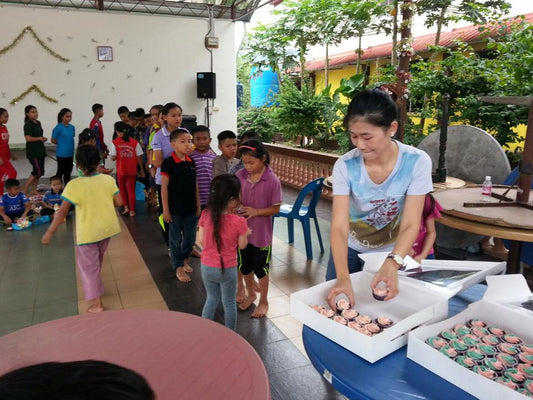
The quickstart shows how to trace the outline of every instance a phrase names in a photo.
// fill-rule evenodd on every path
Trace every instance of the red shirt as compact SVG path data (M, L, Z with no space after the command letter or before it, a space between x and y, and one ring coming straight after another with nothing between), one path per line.
M100 121L94 118L93 118L90 123L89 128L95 132L96 136L96 143L97 147L100 152L107 150L107 147L104 142L104 134L102 125Z
M11 155L8 143L9 141L9 134L6 126L4 125L0 125L0 157L4 160L8 161L7 160L11 159Z
M128 142L119 137L112 141L115 147L117 159L117 171L116 169L118 175L137 175L137 167L138 163L137 158L137 146L139 146L138 142L130 137Z

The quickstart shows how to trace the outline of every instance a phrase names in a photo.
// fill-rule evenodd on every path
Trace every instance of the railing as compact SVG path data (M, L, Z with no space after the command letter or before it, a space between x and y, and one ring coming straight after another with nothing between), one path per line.
M332 173L333 165L340 156L336 155L295 148L274 144L264 144L271 157L270 165L282 183L297 189L302 189L308 182L321 177L328 178ZM330 187L324 186L322 194L322 198L332 199L332 192Z

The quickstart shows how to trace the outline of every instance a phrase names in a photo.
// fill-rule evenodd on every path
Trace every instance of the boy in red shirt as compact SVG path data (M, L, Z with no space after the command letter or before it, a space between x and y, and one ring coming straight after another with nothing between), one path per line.
M9 133L5 125L9 119L9 115L6 109L0 107L0 197L4 192L4 184L7 179L15 179L17 176L17 172L9 160L14 160L14 158L11 154L8 143L9 139Z
M114 127L117 137L112 143L110 150L111 159L117 161L117 165L116 169L119 188L124 206L123 215L128 213L132 217L136 215L135 210L135 189L137 173L137 167L139 167L141 177L144 177L144 173L142 157L143 152L141 146L137 141L129 136L133 133L132 128L123 122L120 121L115 123Z
M97 103L92 105L92 109L94 116L90 123L89 128L95 132L96 136L96 145L100 153L102 160L102 162L106 159L108 154L108 150L107 146L104 141L104 137L103 128L100 120L104 115L103 105Z

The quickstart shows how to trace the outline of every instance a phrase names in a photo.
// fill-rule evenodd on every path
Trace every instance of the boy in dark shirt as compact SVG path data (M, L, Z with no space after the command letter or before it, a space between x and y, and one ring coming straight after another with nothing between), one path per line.
M177 278L182 282L190 282L191 278L187 273L193 271L188 262L195 240L197 221L201 211L198 187L196 180L196 173L195 162L188 156L192 151L192 137L186 129L179 128L170 133L170 143L174 151L171 156L165 159L161 166L161 192L163 211L163 220L169 224L169 240L172 266L176 273Z

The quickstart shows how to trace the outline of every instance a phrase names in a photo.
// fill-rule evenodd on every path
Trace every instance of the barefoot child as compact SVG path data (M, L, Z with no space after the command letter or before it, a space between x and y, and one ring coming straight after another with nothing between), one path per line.
M6 192L2 195L0 195L0 221L3 221L8 226L7 230L12 230L11 224L24 219L28 216L31 210L31 205L29 200L21 190L20 183L17 179L8 179L5 183Z
M24 110L25 114L24 127L24 135L26 143L26 155L29 161L32 166L32 170L25 184L24 190L25 194L29 196L33 195L39 181L40 177L44 175L44 167L46 152L44 144L47 140L47 138L43 136L43 129L40 122L38 119L38 112L36 107L32 105L27 105Z
M17 175L17 172L10 161L15 159L11 153L9 146L9 133L7 128L5 124L9 121L9 115L8 111L4 108L0 108L0 197L4 192L4 184L7 179L16 179Z
M104 311L101 297L105 291L101 277L102 260L111 238L121 232L114 206L121 206L122 203L118 189L113 178L107 175L96 172L100 159L100 155L96 146L82 145L76 150L76 159L77 167L83 172L83 176L70 181L65 188L62 194L63 202L55 218L41 240L41 244L49 244L54 233L68 213L71 204L76 207L76 262L78 266L85 298L90 303L87 312L91 313Z
M172 267L181 283L192 281L188 274L192 269L188 263L192 248L195 241L197 221L200 214L199 194L196 179L196 171L194 161L188 156L192 151L192 139L189 131L183 128L178 128L170 133L170 144L174 152L161 163L161 193L163 212L163 220L169 224L169 239Z
M256 299L256 295L253 287L254 283L253 272L259 280L260 295L259 304L252 314L252 318L260 318L266 316L268 309L268 303L267 299L269 282L269 265L272 243L272 216L279 212L282 196L280 181L269 166L270 157L260 140L249 140L239 148L241 152L244 168L236 173L241 183L242 206L238 212L248 220L248 225L253 232L248 239L248 246L243 250L239 250L239 270L244 276L248 297L238 306L242 310L247 310Z
M435 218L440 218L442 207L434 198L430 193L427 193L425 201L422 216L420 230L416 240L411 251L411 255L419 264L424 259L435 259L433 248L436 238Z
M56 176L50 177L50 190L46 191L42 199L41 203L43 208L40 212L41 216L48 215L53 215L58 210L61 205L63 201L61 197L63 190L62 180L61 176Z
M222 174L212 180L209 199L207 205L207 209L202 212L199 223L199 241L203 248L201 259L201 267L202 279L207 292L207 296L202 313L202 317L213 320L220 300L222 300L224 311L225 326L236 331L237 313L236 299L237 277L237 253L236 248L244 249L247 244L247 238L251 233L244 218L235 213L239 203L241 185L239 180L234 175Z

